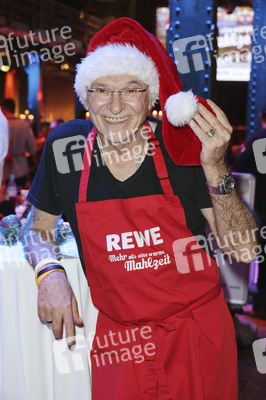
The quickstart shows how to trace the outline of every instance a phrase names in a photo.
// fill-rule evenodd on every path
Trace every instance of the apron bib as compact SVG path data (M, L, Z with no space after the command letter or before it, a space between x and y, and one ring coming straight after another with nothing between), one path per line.
M219 320L215 334L216 345L211 344L211 348L218 346L218 355L225 340L235 346L232 321L227 321L230 317L220 289L219 275L217 264L199 244L187 227L183 208L178 197L174 195L158 140L155 137L150 125L146 123L155 166L164 194L152 195L134 198L87 202L87 194L93 145L96 135L95 127L88 136L83 162L79 193L79 201L76 205L77 218L87 276L94 304L100 310L96 332L96 338L104 337L104 333L124 331L134 326L150 329L152 340L149 346L155 345L157 355L151 357L145 353L145 362L137 362L128 356L130 362L121 363L114 359L106 365L98 355L105 353L107 347L95 340L92 356L93 399L174 399L191 400L208 399L235 400L236 385L229 387L230 397L215 397L213 390L217 382L208 377L209 389L205 388L202 382L204 374L214 376L213 362L204 372L199 352L197 357L193 356L193 349L201 343L205 335L194 315L205 306L220 299L226 324L230 324L229 334L225 335L221 330L225 321ZM133 345L145 347L140 330L136 332L129 346L132 351ZM178 366L181 358L184 363L180 371L180 385L176 385L177 377L172 373ZM108 345L108 351L117 351L123 345L119 342L115 346L112 340ZM220 360L219 367L226 365L227 371L232 363L232 349L229 360ZM130 387L117 382L121 374L131 381ZM210 321L215 316L210 314L205 322L204 332ZM164 345L163 353L158 347L161 340L171 346ZM193 374L194 386L192 386L188 370ZM167 372L165 367L169 362L170 353L171 366ZM235 372L231 369L231 380L235 381ZM178 354L174 348L182 344ZM116 359L117 353L111 353ZM223 388L222 396L226 396Z

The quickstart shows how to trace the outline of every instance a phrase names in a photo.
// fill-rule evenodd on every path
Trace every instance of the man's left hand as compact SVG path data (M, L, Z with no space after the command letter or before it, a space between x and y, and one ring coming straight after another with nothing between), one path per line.
M189 124L190 127L202 143L202 149L200 158L201 164L205 169L214 168L217 172L220 170L224 170L225 166L225 155L231 136L233 130L227 118L224 113L215 103L208 99L208 103L216 114L215 116L201 104L199 104L197 112ZM215 131L212 137L207 134L212 128Z

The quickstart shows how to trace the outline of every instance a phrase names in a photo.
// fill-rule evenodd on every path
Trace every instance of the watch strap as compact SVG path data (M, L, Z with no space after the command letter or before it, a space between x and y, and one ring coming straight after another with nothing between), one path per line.
M218 195L220 194L224 194L224 193L219 186L217 187L210 186L207 182L207 186L209 193Z
M221 183L216 187L210 185L206 182L208 189L209 193L219 195L224 194L228 194L232 192L226 192L224 185L225 180L229 177L229 176L233 178L230 172L226 173L228 174L223 175L221 179Z

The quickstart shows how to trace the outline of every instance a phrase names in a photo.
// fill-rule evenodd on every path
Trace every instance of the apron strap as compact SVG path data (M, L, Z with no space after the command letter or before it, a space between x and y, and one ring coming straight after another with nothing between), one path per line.
M174 193L171 185L170 182L167 170L162 152L160 146L159 140L157 140L151 127L151 126L148 121L144 124L148 129L148 136L149 134L148 142L152 145L151 152L153 151L153 158L157 174L163 191L166 196L170 196L168 195L174 196Z
M79 197L78 202L87 202L87 191L90 173L91 162L93 147L97 131L97 127L93 127L93 128L90 132L87 138L85 148L84 147L83 165L80 182L79 189Z

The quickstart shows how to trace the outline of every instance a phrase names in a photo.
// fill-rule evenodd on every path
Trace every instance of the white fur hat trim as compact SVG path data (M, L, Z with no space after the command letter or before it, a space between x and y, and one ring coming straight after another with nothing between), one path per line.
M107 44L109 45L98 47L95 51L88 54L77 67L77 72L74 87L77 94L82 104L86 107L86 88L90 88L91 84L97 79L102 77L113 76L128 75L133 76L142 81L149 86L149 93L153 106L159 97L159 78L157 69L152 59L140 51L134 46L127 44Z
M183 126L189 123L194 116L197 111L197 107L198 103L197 97L193 94L191 90L186 92L180 92L169 97L165 104L165 108L166 114L168 119L171 124L177 127Z

